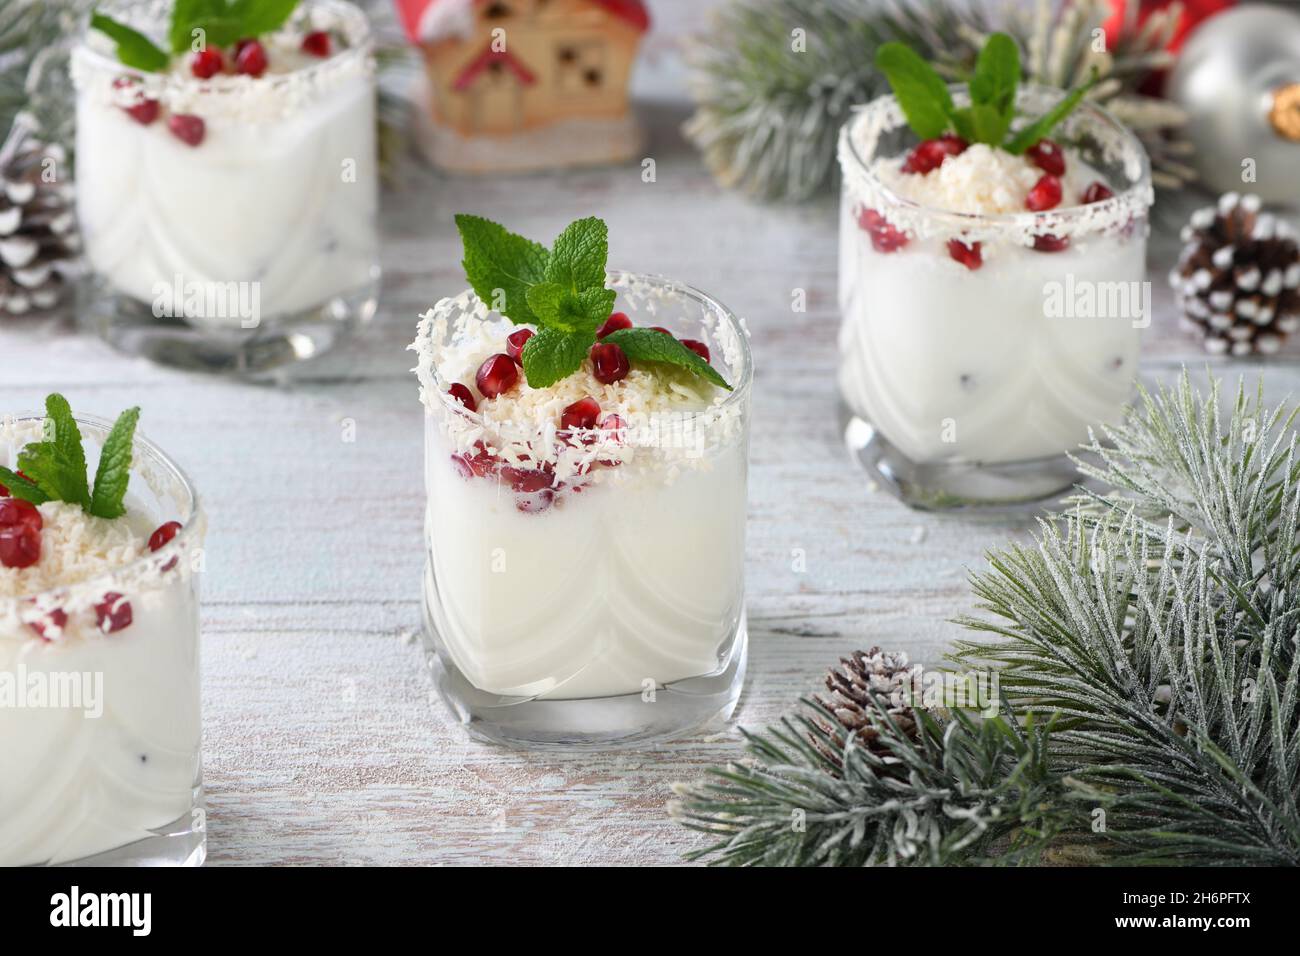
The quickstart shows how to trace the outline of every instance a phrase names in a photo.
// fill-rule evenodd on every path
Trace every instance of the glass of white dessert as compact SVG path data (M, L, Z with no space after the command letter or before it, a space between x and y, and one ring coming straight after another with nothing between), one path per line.
M839 159L843 174L840 251L840 381L846 444L867 471L911 506L930 509L1033 501L1068 488L1078 476L1067 454L1089 438L1089 428L1116 419L1135 386L1141 329L1149 323L1149 285L1144 282L1147 212L1153 198L1147 157L1136 137L1105 111L1085 102L1024 156L947 135L919 143L894 96L884 96L856 112L840 132ZM1049 111L1063 97L1059 91L1030 87L1017 91L1017 112L1031 120ZM956 105L970 102L964 85L949 90Z
M378 291L376 92L372 37L364 12L340 0L304 0L280 28L218 48L200 34L156 71L127 68L109 35L90 28L72 56L77 125L76 157L77 207L89 267L81 291L81 320L119 349L183 367L257 377L323 354L374 316ZM174 4L166 0L109 0L98 11L155 40L164 51Z
M91 516L79 505L55 499L34 507L0 485L0 508L0 865L64 864L107 865L199 865L206 851L201 764L198 577L205 520L193 487L183 471L147 439L136 436L124 515L114 519ZM0 421L0 463L12 469L19 449L43 436L46 418L25 414ZM98 452L113 424L91 416L76 416L94 473Z
M531 332L492 313L472 291L442 301L423 317L414 346L426 415L426 512L425 641L439 689L460 720L479 738L532 748L632 745L674 736L732 714L743 682L747 648L743 579L751 361L746 332L737 317L705 293L660 277L610 271L608 285L618 293L614 313L600 332L645 325L676 337L730 379L731 392L695 378L630 366L618 348L598 341L579 371L547 388L532 389L514 363Z

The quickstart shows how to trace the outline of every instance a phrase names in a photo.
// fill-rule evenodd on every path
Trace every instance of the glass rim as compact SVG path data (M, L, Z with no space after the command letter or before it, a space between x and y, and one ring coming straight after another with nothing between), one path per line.
M1017 227L1043 220L1059 223L1074 218L1092 217L1132 206L1148 208L1153 204L1150 160L1144 147L1133 131L1097 102L1085 100L1079 104L1072 116L1090 116L1117 134L1126 149L1138 157L1139 173L1135 180L1109 198L1095 203L1053 208L1041 212L989 213L967 213L923 204L899 195L882 182L872 171L869 162L862 156L852 133L865 115L884 110L897 100L891 92L863 104L854 106L850 116L841 127L840 139L856 164L855 173L861 176L888 201L915 214L935 218L947 218L969 225L984 224ZM1039 84L1020 84L1017 93L1017 103L1024 96L1046 99L1048 108L1068 95L1063 90ZM968 83L952 83L947 86L955 100L968 97Z
M637 280L681 294L721 317L734 332L739 347L740 373L731 390L722 401L702 408L672 413L685 421L729 411L749 398L753 377L753 357L747 332L741 319L730 309L713 296L693 286L657 273L641 273L618 269L607 269L607 283L618 291L617 284L619 280ZM454 414L465 415L472 414L448 392L449 382L434 363L431 368L434 389L444 409ZM472 289L466 289L461 293L481 302ZM580 434L585 429L575 428L570 430ZM598 426L590 431L602 431Z
M207 95L225 94L239 87L256 84L260 87L276 87L301 80L360 57L374 56L375 34L369 19L361 8L344 0L301 0L300 11L315 7L332 10L344 20L350 20L360 27L358 42L335 54L286 73L265 75L256 78L242 75L219 74L203 80L186 72L149 72L128 65L92 45L87 39L92 30L86 17L72 52L73 56L86 59L92 67L106 73L129 74L148 78L160 88ZM115 4L111 1L98 7L111 9ZM115 0L120 5L126 0ZM184 54L169 54L174 57Z
M163 548L112 568L100 575L41 590L0 598L0 608L13 607L46 596L50 596L112 580L154 562L160 561L160 555L168 551L180 552L196 535L201 536L206 517L198 491L186 471L149 438L137 431L133 440L133 449L142 449L151 455L167 476L177 482L189 501L189 513L180 530ZM114 423L99 416L78 413L73 415L79 426L87 425L107 435ZM5 420L17 423L28 421L44 422L49 416L44 412L23 411L4 416Z

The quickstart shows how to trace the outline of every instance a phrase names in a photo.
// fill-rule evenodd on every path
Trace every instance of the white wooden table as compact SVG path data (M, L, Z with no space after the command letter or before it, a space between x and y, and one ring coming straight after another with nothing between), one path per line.
M937 517L914 513L868 487L839 443L834 385L836 216L833 198L798 207L763 207L718 189L677 130L689 113L676 46L682 33L702 25L701 3L655 0L656 30L648 42L636 85L657 166L657 182L642 183L639 166L499 179L446 179L416 166L404 191L385 197L385 284L381 314L367 338L310 371L292 388L260 387L171 372L120 355L58 321L0 323L0 410L38 409L48 390L63 390L77 409L108 416L133 403L143 405L142 429L192 472L211 516L208 569L203 582L205 758L212 863L675 863L698 839L665 817L670 784L739 754L733 725L652 751L571 757L519 753L471 742L434 695L418 641L422 533L421 414L408 352L418 312L464 286L452 214L473 211L546 241L575 217L597 213L611 225L611 265L671 275L712 292L748 319L756 360L747 575L752 664L737 720L750 727L773 719L814 686L840 654L873 644L904 649L925 663L936 663L959 630L947 620L970 607L965 578L986 551L1026 528L1007 518ZM1146 355L1157 366L1200 354L1173 330L1161 266L1154 275L1160 313ZM790 311L794 289L807 290L807 312ZM806 552L806 572L793 572L795 548ZM355 422L356 442L342 440L348 421ZM1289 380L1285 365L1269 373Z

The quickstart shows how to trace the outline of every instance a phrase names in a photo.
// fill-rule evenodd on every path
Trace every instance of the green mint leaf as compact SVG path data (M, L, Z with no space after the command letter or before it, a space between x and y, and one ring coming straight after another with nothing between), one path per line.
M233 0L230 6L230 15L242 25L244 37L255 37L278 30L288 19L298 4L299 0Z
M731 391L731 386L708 362L685 346L673 336L647 328L620 329L608 335L601 341L618 345L632 361L661 362L684 368L720 387Z
M970 106L967 113L970 124L970 136L963 136L969 142L977 142L999 147L1004 139L1012 118L1002 113L990 104L977 103Z
M954 110L947 85L934 69L905 44L890 41L879 47L874 64L886 77L912 130L923 139L937 138L947 129Z
M45 494L35 483L5 467L0 466L0 485L4 485L8 490L11 496L38 505L50 500L49 495Z
M82 437L67 401L62 395L55 393L46 398L45 440L29 444L18 454L18 467L51 498L77 504L87 510L90 502Z
M554 282L543 282L529 288L526 294L528 305L534 314L539 325L568 333L577 332L582 322L582 306L576 293L565 286Z
M568 333L555 328L543 327L527 341L522 353L523 366L528 384L534 388L544 388L571 375L581 367L595 338L594 331L587 333L580 332Z
M1046 114L1014 135L1012 139L1003 146L1003 150L1018 155L1023 154L1026 150L1045 137L1076 108L1090 90L1099 80L1099 75L1095 67L1091 76L1085 84L1074 89Z
M93 494L88 511L94 516L110 519L119 517L126 513L123 503L129 482L133 457L134 435L140 412L137 406L121 413L112 428L103 445L95 478Z
M1003 142L1015 113L1015 94L1020 78L1019 50L1014 41L1006 34L996 33L991 35L978 56L975 73L968 84L973 105L962 111L969 121L970 135L968 141L998 146Z
M517 324L540 324L528 303L527 296L530 287L544 281L549 254L545 247L508 231L497 223L477 216L457 214L455 220L462 239L464 254L462 264L471 287L483 302Z
M196 30L202 30L205 47L227 47L243 37L256 35L245 33L243 25L227 6L226 0L176 0L172 14L169 36L172 52L179 54L193 50Z
M92 28L104 33L116 42L118 59L126 66L148 72L157 72L167 69L170 63L170 56L158 47L147 37L137 31L98 12L93 12L90 24Z
M604 286L608 251L608 230L604 220L594 217L574 221L558 236L553 244L545 273L546 280L561 285L576 293L586 288Z
M602 286L582 290L577 296L582 306L586 322L590 324L593 331L599 328L611 315L617 296L615 291Z

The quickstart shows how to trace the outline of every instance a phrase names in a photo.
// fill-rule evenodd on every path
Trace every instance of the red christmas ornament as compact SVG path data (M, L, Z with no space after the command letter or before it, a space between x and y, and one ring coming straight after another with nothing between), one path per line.
M1171 52L1177 52L1189 32L1202 21L1235 5L1237 0L1181 0L1183 11L1168 48ZM1112 14L1103 24L1108 48L1114 48L1131 3L1138 3L1136 25L1139 29L1152 14L1169 6L1176 0L1110 0Z

